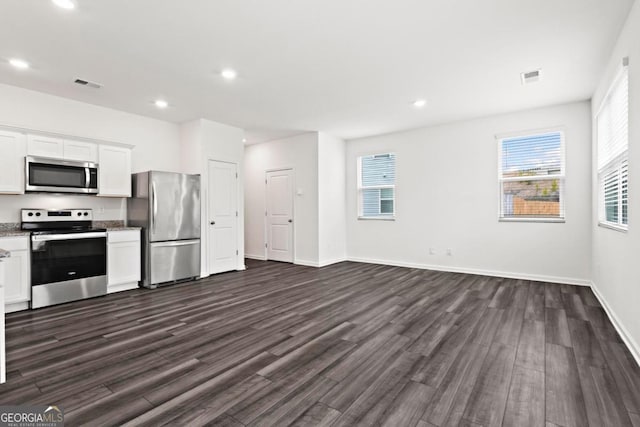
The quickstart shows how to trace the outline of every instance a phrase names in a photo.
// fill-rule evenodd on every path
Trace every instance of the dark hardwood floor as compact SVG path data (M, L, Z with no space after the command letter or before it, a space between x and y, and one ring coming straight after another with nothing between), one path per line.
M248 260L248 271L225 274L151 291L141 290L7 316L8 383L0 386L0 404L56 404L65 407L67 425L141 425L308 426L312 425L459 426L640 426L640 371L589 288L346 262L320 269Z

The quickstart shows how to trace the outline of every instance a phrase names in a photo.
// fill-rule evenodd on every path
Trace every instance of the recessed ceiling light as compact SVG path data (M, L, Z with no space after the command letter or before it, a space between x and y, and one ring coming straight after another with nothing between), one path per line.
M224 78L228 80L232 80L236 78L237 77L237 73L235 70L231 69L224 69L223 71L222 69L221 76Z
M30 67L28 62L25 61L20 59L14 58L13 58L9 60L9 63L14 67L20 69L27 69Z
M155 102L155 106L161 109L163 109L168 107L168 102L164 100L156 100Z
M64 9L71 10L75 8L75 3L71 0L52 0L53 3L57 6Z
M425 106L426 104L426 100L423 99L419 99L413 102L413 106L417 108L421 108Z

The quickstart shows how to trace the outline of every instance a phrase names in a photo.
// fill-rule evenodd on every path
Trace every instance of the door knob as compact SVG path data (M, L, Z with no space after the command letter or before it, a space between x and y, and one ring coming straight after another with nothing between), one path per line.
M211 225L215 225L215 221L211 221L210 223Z
M293 222L292 219L288 219L288 222L291 223Z

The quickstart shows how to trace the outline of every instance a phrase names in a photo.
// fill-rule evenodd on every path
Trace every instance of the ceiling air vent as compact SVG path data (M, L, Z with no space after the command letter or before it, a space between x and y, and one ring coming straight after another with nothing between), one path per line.
M521 73L521 80L523 85L524 85L540 81L541 75L541 69L537 69L539 70L535 70Z
M74 83L84 86L90 87L96 89L98 89L102 87L102 85L98 83L89 81L88 80L78 79L80 78L76 79L75 79Z

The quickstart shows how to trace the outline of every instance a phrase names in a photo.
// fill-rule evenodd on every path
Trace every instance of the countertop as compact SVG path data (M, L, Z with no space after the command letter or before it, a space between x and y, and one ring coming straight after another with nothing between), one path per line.
M141 227L121 226L113 226L109 227L106 227L107 231L117 231L136 230L141 230Z
M2 249L0 249L0 259L6 258L10 257L10 252L6 250Z
M27 236L30 234L28 231L21 231L19 223L0 223L0 238L4 237Z
M123 221L116 220L114 221L94 221L93 226L97 228L104 228L108 231L116 231L137 230L141 230L141 227L134 227L126 226Z
M20 223L0 223L0 238L9 237L27 236L31 233L28 231L24 231L20 229ZM141 230L141 227L134 227L126 226L123 221L94 221L92 225L96 228L104 228L108 231L118 231L137 230Z
M19 229L15 229L13 230L0 230L0 238L7 237L28 236L30 233L27 231L23 231Z

